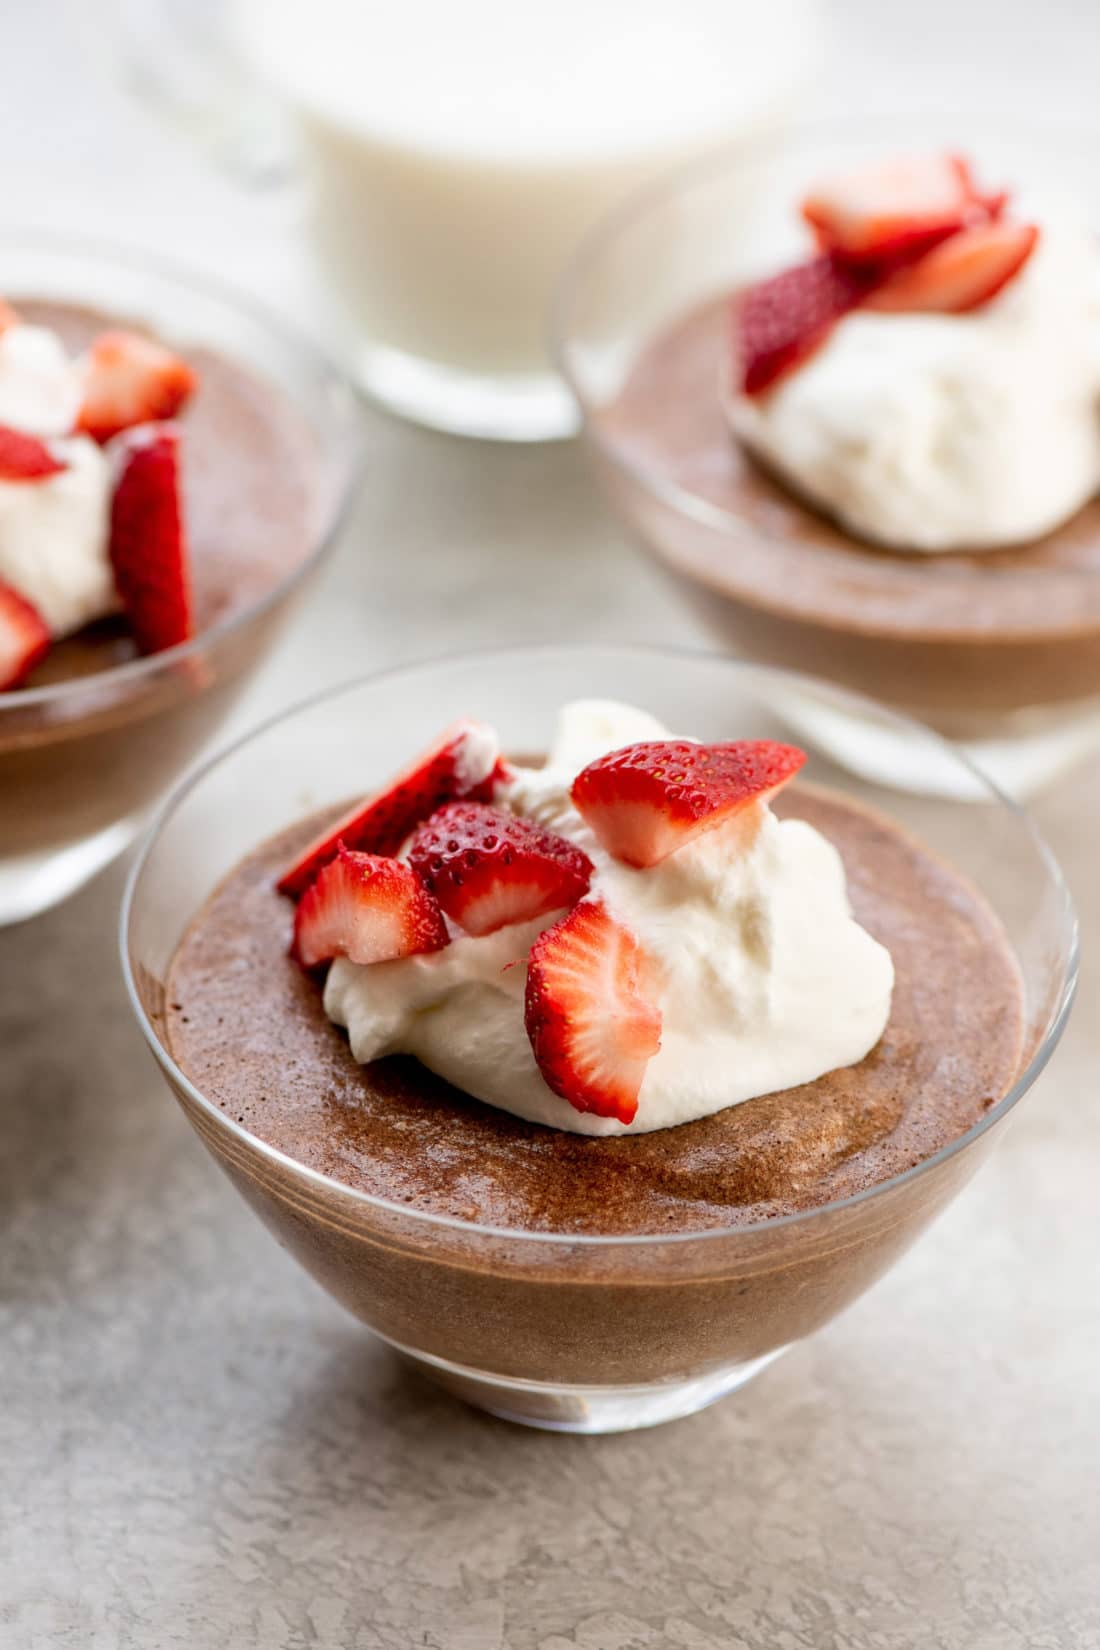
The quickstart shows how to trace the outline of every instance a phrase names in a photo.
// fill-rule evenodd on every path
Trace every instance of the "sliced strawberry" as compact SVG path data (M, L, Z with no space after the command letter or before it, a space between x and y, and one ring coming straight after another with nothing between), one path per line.
M179 428L171 424L153 424L129 433L119 441L119 468L111 506L110 555L115 582L139 648L146 653L157 652L188 639L193 633L189 571L179 474Z
M822 183L804 199L803 216L813 227L823 248L846 259L882 261L921 252L971 223L999 213L1006 196L979 193L964 158L946 153L895 158Z
M42 440L5 425L0 425L0 481L40 481L63 471L67 466L55 456Z
M333 858L341 840L351 849L392 857L417 825L450 800L470 796L486 785L500 763L496 734L484 724L467 719L454 722L438 740L380 790L356 806L310 844L278 882L279 892L297 898L324 864Z
M868 300L868 307L879 311L963 313L977 308L994 298L1023 267L1037 244L1039 233L1037 227L1005 219L962 230L926 253L919 261L894 273Z
M980 222L984 219L995 220L1002 216L1011 198L1011 192L1006 189L991 191L975 191L974 198L979 211L968 220L968 226L973 222Z
M174 418L196 388L196 376L188 364L162 345L135 332L111 331L98 335L82 362L83 398L75 428L102 443L124 429L149 422Z
M760 394L786 372L803 362L825 341L836 322L861 302L872 285L871 278L845 265L828 253L796 266L744 288L734 305L735 367L745 395Z
M524 1022L535 1058L546 1084L579 1111L617 1119L628 1125L636 1115L639 1093L648 1062L660 1047L661 1025L659 972L631 930L613 920L601 903L585 901L537 938L528 956Z
M51 644L51 635L37 609L12 587L0 582L0 692L19 686L45 655Z
M764 803L794 776L805 763L805 753L794 747L770 741L746 741L709 745L680 741L656 741L636 744L598 759L581 771L572 788L572 801L606 850L616 858L639 869L655 865L697 835L721 825L753 803Z
M576 904L588 888L593 868L588 856L565 837L481 802L456 802L443 807L418 828L409 850L409 861L438 900L444 912L470 934L478 936Z
M0 296L0 334L12 327L21 324L21 317L16 309Z
M358 964L371 964L438 950L448 944L449 935L437 901L407 864L394 859L350 851L341 842L336 857L324 867L302 897L295 914L292 954L307 969L341 955Z

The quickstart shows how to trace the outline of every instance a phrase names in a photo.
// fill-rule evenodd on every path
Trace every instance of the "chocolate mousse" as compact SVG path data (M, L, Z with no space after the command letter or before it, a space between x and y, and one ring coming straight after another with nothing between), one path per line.
M205 346L188 347L185 354L197 387L180 415L184 500L196 635L256 603L300 566L315 532L318 509L315 438L288 398L244 366ZM124 614L120 613L57 641L24 685L33 688L105 670L139 657L142 651ZM74 355L117 322L94 310L19 298L16 309L27 322L51 329Z
M864 1061L799 1088L734 1105L705 1118L633 1137L589 1138L522 1121L464 1095L405 1057L358 1065L343 1035L325 1016L318 984L288 954L294 915L275 885L287 866L331 815L305 821L252 852L218 888L186 932L165 986L164 1028L170 1053L192 1083L256 1136L303 1164L354 1188L412 1209L522 1231L617 1235L739 1227L847 1197L922 1162L975 1123L1009 1088L1021 1058L1022 1014L1018 970L998 923L974 888L885 818L834 794L802 784L776 807L815 825L842 852L856 917L893 955L897 979L886 1034Z
M298 572L315 551L329 505L323 494L317 436L279 388L224 354L199 346L187 349L187 365L199 387L177 417L182 509L188 549L190 604L185 631L144 637L127 611L113 612L55 640L17 689L0 697L0 793L0 861L82 840L130 816L158 793L222 718L246 675L267 650ZM85 349L117 319L76 305L16 298L20 319L52 330L72 352ZM189 658L163 664L140 658L191 634L201 638L239 615L241 623L225 628Z
M728 298L704 305L653 340L640 355L617 398L593 415L601 444L613 456L604 473L624 512L668 565L687 580L707 619L745 655L815 674L942 719L955 711L960 728L967 717L1100 696L1100 501L1086 504L1067 525L1031 544L998 550L930 555L881 549L856 539L797 497L731 437L720 385L720 365L728 348ZM656 492L673 491L671 504Z
M1075 236L1016 222L1004 195L978 195L967 185L957 221L829 216L811 198L803 207L823 249L803 264L707 302L672 321L643 346L615 397L590 412L610 488L644 538L690 585L709 621L751 656L819 674L931 716L946 732L977 733L1024 707L1062 706L1100 695L1100 505L1094 495L1100 440L1088 337L1071 333L1089 271L1074 269ZM968 407L964 362L999 386L1002 346L1013 362L1003 373L1006 421L1033 393L1035 433L992 432L991 393L973 391L981 413ZM990 502L989 542L974 549L969 501L996 486L1052 528L1016 533ZM1077 376L1054 412L1072 422L1049 460L1038 438L1055 439L1044 397L1060 395L1057 365L1067 354ZM874 427L894 434L878 453L855 411L865 381L886 408ZM900 450L907 372L927 430ZM868 223L884 240L859 254L835 239ZM892 383L874 363L894 336L905 337ZM1068 451L1061 512L1045 479ZM881 502L881 534L841 525L845 514L871 519ZM945 537L954 509L968 518L956 545ZM1059 283L1068 267L1072 287L1059 318ZM911 496L908 548L899 520ZM965 463L985 466L968 485Z
M792 779L803 753L764 741L708 746L667 740L644 714L602 704L567 707L545 766L501 762L474 724L459 724L376 797L305 819L255 849L222 880L184 932L163 979L139 974L136 982L180 1102L241 1191L309 1270L367 1324L461 1394L500 1412L566 1426L590 1424L586 1388L653 1389L706 1376L715 1397L789 1342L818 1328L878 1276L967 1175L973 1152L936 1157L1006 1095L1024 1060L1022 982L1005 933L977 890L894 823L846 797ZM389 1048L422 1048L438 1069L467 1070L481 1100L408 1057L362 1058L387 1040ZM811 1049L813 1080L769 1088ZM609 749L607 712L639 742ZM420 992L420 1011L402 1024L401 1004ZM690 1392L661 1414L698 1407ZM310 964L333 956L326 984Z

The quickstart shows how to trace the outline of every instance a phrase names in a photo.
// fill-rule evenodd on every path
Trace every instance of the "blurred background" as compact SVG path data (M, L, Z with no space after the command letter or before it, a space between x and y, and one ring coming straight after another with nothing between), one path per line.
M311 305L301 249L287 233L294 207L280 196L246 197L201 151L164 127L143 103L155 90L124 60L120 39L146 50L158 39L154 0L38 0L32 4L7 3L0 128L6 154L21 157L5 179L4 214L8 223L83 229L171 253L250 286L298 312L304 325L317 328L322 320ZM1040 7L1023 0L924 0L920 6L864 0L821 0L821 52L806 95L806 109L885 112L901 107L984 107L1087 117L1095 111L1095 81L1100 52L1100 15L1091 0L1048 0ZM202 0L174 7L198 40L221 8ZM367 0L363 13L384 7ZM745 8L746 28L756 7Z

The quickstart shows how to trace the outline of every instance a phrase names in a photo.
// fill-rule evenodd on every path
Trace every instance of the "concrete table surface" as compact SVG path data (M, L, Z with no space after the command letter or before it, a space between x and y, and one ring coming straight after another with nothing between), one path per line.
M56 913L0 936L0 1637L1 1650L714 1650L1087 1650L1100 1644L1100 1116L1096 953L1100 951L1099 772L1066 783L1035 810L1067 869L1082 911L1086 957L1081 1003L1057 1058L972 1187L894 1272L837 1322L719 1407L661 1430L606 1439L555 1438L490 1421L411 1378L278 1250L204 1154L160 1081L129 1017L116 964L115 917L125 867L115 867ZM465 445L368 415L372 478L353 533L235 718L239 727L328 680L450 646L525 638L703 639L685 608L605 513L572 447L513 451ZM21 127L47 68L67 86L61 134L40 162L60 189L90 109L80 56L53 49L47 6L20 8L26 76L1 75L0 139ZM160 202L167 172L181 192L177 219L143 219L150 238L209 245L227 202L165 146L134 186ZM1060 7L1062 49L1015 25L1018 77L1092 87L1091 71L1064 51L1086 8ZM237 254L242 279L265 266L278 212L257 207L258 232ZM68 221L79 208L12 180L22 216ZM119 104L100 127L119 164L138 127ZM867 7L845 8L853 61L874 62L885 48L853 27Z

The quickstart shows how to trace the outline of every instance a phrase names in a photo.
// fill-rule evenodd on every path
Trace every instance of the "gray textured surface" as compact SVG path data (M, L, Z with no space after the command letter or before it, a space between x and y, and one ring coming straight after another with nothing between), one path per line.
M1087 957L1082 1004L1055 1063L977 1182L899 1268L829 1330L713 1411L657 1432L595 1441L530 1434L480 1417L410 1379L279 1252L202 1153L162 1086L129 1020L115 963L114 918L122 877L115 869L57 913L0 939L0 1639L2 1650L531 1650L1088 1650L1100 1644L1100 1109L1096 971ZM465 446L371 420L373 477L357 532L240 714L243 721L332 678L455 643L571 634L697 640L683 609L602 513L571 451L511 452ZM7 199L15 215L88 223L226 261L288 294L294 279L271 252L275 207L232 243L218 237L237 203L144 131L130 220L104 223L95 190L64 193L91 117L85 64L50 32L51 5L10 8L25 51L6 50L0 124L11 145L33 116L47 72L64 89L34 183L13 174ZM1016 65L1016 80L1089 95L1089 54L1064 51L1088 9L1069 4L990 36L988 57ZM1100 774L1052 796L1037 810L1076 887L1090 954L1100 938L1100 886L1094 849ZM96 119L105 166L123 166L138 126L121 106ZM848 25L861 66L881 61L885 44ZM882 77L860 74L860 94L882 104ZM975 62L986 42L971 19L968 49Z

